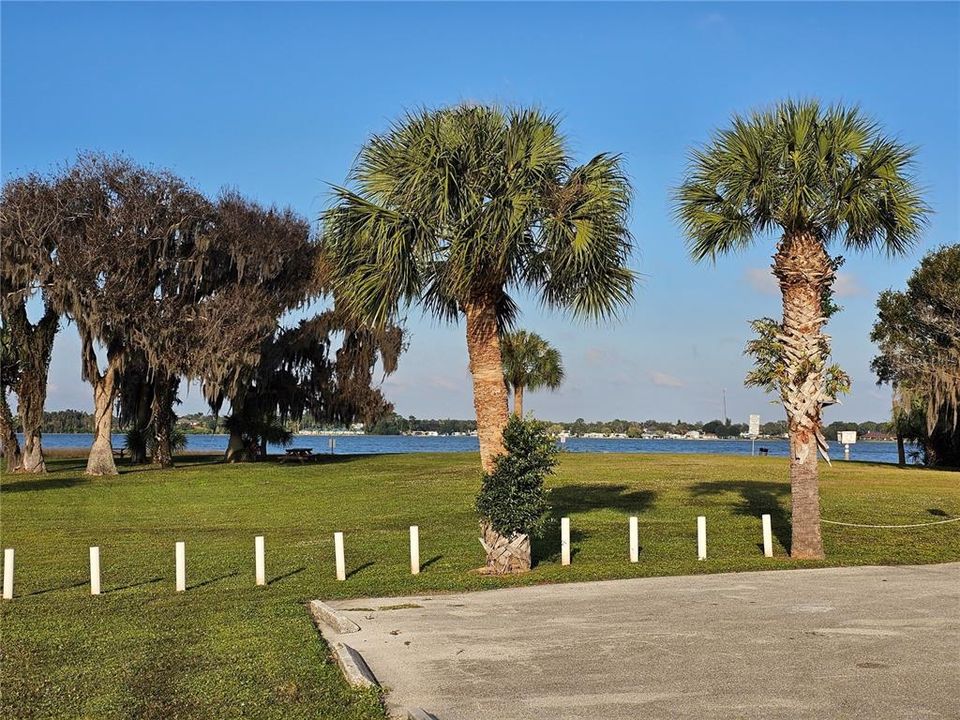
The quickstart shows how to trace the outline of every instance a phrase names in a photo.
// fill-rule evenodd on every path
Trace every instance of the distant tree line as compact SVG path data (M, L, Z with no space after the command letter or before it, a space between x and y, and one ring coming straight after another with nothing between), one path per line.
M675 422L655 420L640 421L619 419L589 422L579 418L572 422L547 422L547 426L552 433L566 432L572 435L582 435L596 433L613 435L620 434L636 439L646 434L684 434L693 430L723 438L738 438L749 430L748 424L719 420L686 422L679 419ZM476 430L475 420L438 419L424 419L413 416L403 417L396 413L390 413L365 429L368 434L397 435L412 432L437 432L441 434L470 433ZM891 438L895 433L894 421L867 421L861 422L835 421L823 429L827 439L834 440L839 430L857 430L862 437L872 432ZM761 435L771 437L781 437L787 434L787 422L783 420L766 422L761 425Z
M92 433L94 428L94 415L88 412L72 409L49 412L45 410L42 414L41 429L43 433ZM17 433L24 431L18 417L14 417L14 424Z

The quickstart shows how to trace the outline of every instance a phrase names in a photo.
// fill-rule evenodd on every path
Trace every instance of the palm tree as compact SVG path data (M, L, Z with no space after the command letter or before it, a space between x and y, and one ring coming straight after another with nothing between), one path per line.
M336 188L337 204L325 213L324 245L333 272L336 301L368 323L383 326L403 305L418 304L443 321L465 320L482 467L487 474L494 470L494 458L503 452L502 431L508 419L507 394L503 379L500 337L519 312L511 293L526 290L537 294L546 306L572 310L574 315L602 320L631 299L634 274L626 265L633 243L626 225L630 190L617 155L600 154L579 167L572 162L556 118L535 110L463 105L432 111L423 110L406 115L383 134L372 137L362 149L350 176L354 189Z
M787 415L791 441L790 473L792 496L792 556L800 558L824 557L820 528L817 455L819 449L826 456L827 445L821 430L821 409L830 399L825 383L825 347L823 302L836 274L827 247L836 240L849 250L881 249L891 256L902 254L918 240L928 211L910 174L915 151L888 137L856 108L824 107L815 101L786 101L771 109L733 118L731 127L717 133L706 146L692 152L688 176L677 191L677 214L687 236L689 253L698 262L747 247L765 234L780 233L772 268L783 296L783 318L779 333L786 370L779 387Z
M538 334L522 330L505 333L501 339L501 346L504 370L504 381L509 389L513 389L514 399L514 412L518 417L523 417L523 397L525 389L535 390L543 387L553 390L559 388L565 378L560 352Z

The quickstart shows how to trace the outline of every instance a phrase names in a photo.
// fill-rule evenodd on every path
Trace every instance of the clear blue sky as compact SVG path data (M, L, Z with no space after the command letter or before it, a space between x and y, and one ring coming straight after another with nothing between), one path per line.
M751 411L778 420L784 411L741 383L749 362L741 356L750 318L779 313L779 302L766 274L772 242L712 266L689 262L670 210L670 191L681 178L687 150L740 111L792 96L858 103L891 133L919 146L918 176L936 213L922 246L908 257L849 256L837 289L844 310L831 324L836 359L853 375L854 389L842 408L829 410L828 419L887 417L890 393L876 388L868 367L875 296L884 288L901 286L925 249L958 241L958 87L960 7L957 3L517 4L20 4L2 3L2 170L4 178L68 160L79 150L122 151L143 162L168 166L211 193L230 185L266 203L289 204L314 219L327 201L327 183L341 183L361 143L407 108L471 101L535 104L560 113L573 150L582 160L599 151L623 152L636 194L631 223L639 247L632 262L645 279L623 321L613 326L583 326L524 302L522 324L545 335L562 350L569 376L560 393L532 395L527 405L543 418L711 419L720 415L721 390L726 387L729 416L742 422ZM400 413L426 417L470 417L472 408L462 327L441 326L413 314L409 352L384 387ZM49 407L91 408L90 388L81 382L76 332L67 326L56 341ZM181 412L203 408L198 392L189 394Z

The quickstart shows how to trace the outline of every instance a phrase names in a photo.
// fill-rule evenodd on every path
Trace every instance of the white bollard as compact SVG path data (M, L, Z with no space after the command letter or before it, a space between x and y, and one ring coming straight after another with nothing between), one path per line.
M569 518L565 517L561 519L561 561L564 566L570 565L571 560L570 547L570 522Z
M629 519L629 555L631 563L637 563L639 559L639 543L638 520L637 516L631 516Z
M101 591L100 582L100 554L98 546L93 546L89 548L90 572L90 585L91 595L99 595Z
M697 521L698 560L705 560L707 556L706 517L704 516L698 516Z
M261 586L265 585L265 548L263 536L255 536L255 581L256 585Z
M335 532L334 536L336 565L336 574L337 580L342 581L346 579L343 532Z
M419 529L417 525L409 527L410 539L410 567L412 575L418 575L420 572L419 545Z
M771 515L767 514L762 514L762 532L764 557L773 557L772 533L771 520Z
M6 600L13 600L14 566L14 548L8 548L4 550L4 562L3 585L2 597Z
M186 578L185 555L185 543L181 541L177 541L175 547L176 581L176 592L182 592L186 590Z

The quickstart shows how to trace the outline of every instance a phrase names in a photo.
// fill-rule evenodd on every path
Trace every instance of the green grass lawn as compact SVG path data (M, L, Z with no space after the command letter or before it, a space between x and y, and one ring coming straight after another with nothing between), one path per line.
M184 458L172 472L143 467L112 478L86 478L80 459L54 459L49 477L3 476L0 494L3 546L16 548L16 600L2 603L2 716L6 718L383 718L377 697L347 688L302 607L308 599L433 592L595 579L829 565L924 563L960 560L960 523L909 530L874 530L824 525L826 563L793 562L787 558L789 496L784 459L685 455L565 454L550 487L555 516L546 539L534 544L538 567L523 577L489 578L470 573L483 561L472 504L479 482L477 457L473 453L339 458L316 464L222 466L200 458ZM855 463L823 467L822 502L825 519L876 524L919 523L960 516L960 474ZM253 586L253 537L266 535L268 587ZM89 597L88 546L100 545L104 595ZM409 576L407 538L409 524L420 525L423 573ZM187 593L174 593L174 542L187 542ZM573 565L560 566L558 517L572 518ZM627 515L640 516L641 562L627 563ZM347 581L334 579L333 531L346 533ZM759 515L773 515L776 558L762 558ZM709 559L696 561L696 515L708 518Z

